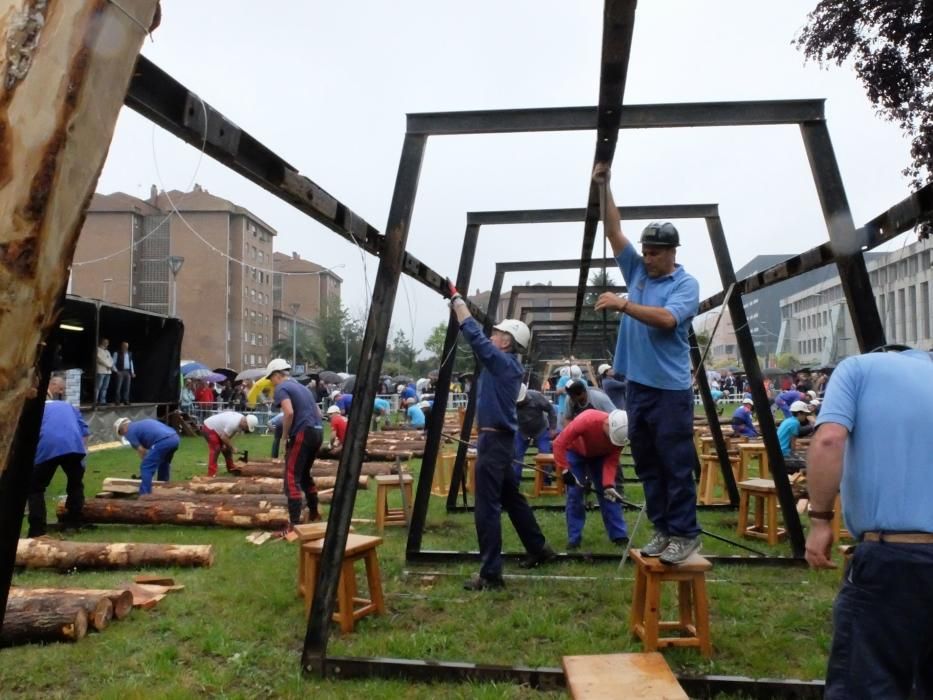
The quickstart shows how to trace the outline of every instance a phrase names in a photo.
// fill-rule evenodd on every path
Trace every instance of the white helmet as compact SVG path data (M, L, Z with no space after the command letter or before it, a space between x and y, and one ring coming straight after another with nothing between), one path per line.
M529 328L524 322L514 319L504 319L492 328L507 333L511 335L516 345L522 350L527 349L530 343L531 335Z
M582 370L578 365L574 364L570 366L570 374L571 378L576 379L582 378Z
M610 441L615 445L620 447L626 444L628 437L628 421L627 414L625 410L618 409L611 412L608 417Z
M794 401L790 407L790 411L792 414L800 412L807 413L811 413L811 409L809 405L802 401Z
M337 399L341 394L340 390L335 390L330 394L330 398L332 401Z
M816 391L810 390L806 392L806 393L810 399L816 399L817 395Z
M398 384L396 388L397 393L402 393L406 387L404 384Z
M286 372L291 370L290 364L285 359L277 358L270 361L266 368L266 373L263 378L268 379L273 372Z
M612 369L611 365L606 363L602 363L604 364L599 365L597 372L598 376L603 376L607 372Z
M120 434L120 429L124 424L132 422L129 418L123 417L116 419L113 425L115 433L119 436Z
M245 416L246 422L246 431L251 433L255 431L258 425L258 417L252 414L248 414L250 415Z
M326 413L327 415L338 414L340 413L340 409L337 405L332 405L327 409Z
M569 378L570 376L570 369L568 366L564 366L560 368L559 372L559 376L562 377Z
M527 393L527 388L528 388L526 383L521 383L520 390L518 394L517 402L521 402L525 400Z
M418 404L420 408L424 409L425 408L431 408L431 404L428 400L423 400Z

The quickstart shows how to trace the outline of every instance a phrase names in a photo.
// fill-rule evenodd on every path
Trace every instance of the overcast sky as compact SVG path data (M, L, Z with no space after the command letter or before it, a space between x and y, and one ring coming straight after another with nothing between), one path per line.
M143 53L380 230L384 230L408 112L595 105L598 90L602 3L594 1L520 0L306 2L228 0L162 0L164 20ZM823 70L808 63L791 43L817 0L750 1L746 0L643 0L638 6L625 103L804 98L827 98L827 120L857 226L909 194L900 170L908 163L908 144L893 126L876 117L850 67ZM612 187L619 205L718 203L736 268L760 253L794 253L826 241L827 235L797 126L624 131L616 153ZM482 136L434 137L428 143L408 245L408 250L442 274L455 277L467 211L585 206L596 132ZM341 238L206 156L198 169L199 152L124 108L98 189L102 192L124 191L145 198L150 187L187 189L193 179L209 191L248 208L279 231L274 248L332 267L344 278L343 301L355 314L362 313L367 297L360 252ZM496 262L578 257L583 225L483 227L470 291L490 288ZM420 342L448 313L444 302L412 280L403 281L392 322ZM678 222L684 244L678 258L699 279L702 298L719 290L718 277L703 223ZM509 274L504 288L530 281L575 284L577 271ZM367 256L369 285L374 280L378 261ZM634 237L646 222L623 222Z

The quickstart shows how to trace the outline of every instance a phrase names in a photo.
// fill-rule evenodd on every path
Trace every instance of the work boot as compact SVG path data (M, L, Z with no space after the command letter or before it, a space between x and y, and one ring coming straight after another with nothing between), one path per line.
M699 537L688 537L672 536L667 547L660 555L660 563L667 565L678 565L683 563L694 553L700 550L701 546L701 541Z
M572 541L567 543L566 547L567 551L574 551L579 550L581 546L581 542L577 541Z
M617 546L623 548L627 547L629 544L629 537L624 536L613 539L612 542Z
M654 557L660 556L666 549L671 541L669 536L656 530L650 540L642 547L640 551L643 556Z
M545 564L557 559L558 555L547 543L538 553L530 554L518 564L520 567L526 569L535 568L541 564Z
M505 582L501 576L487 578L477 574L465 582L463 586L464 590L473 591L479 591L501 589L505 587Z

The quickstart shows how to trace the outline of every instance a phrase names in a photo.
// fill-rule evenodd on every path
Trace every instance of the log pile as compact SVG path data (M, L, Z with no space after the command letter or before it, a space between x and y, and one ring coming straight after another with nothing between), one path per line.
M230 527L256 529L284 529L288 523L288 514L286 508L276 507L237 506L201 503L194 500L141 500L102 498L93 498L86 501L82 510L82 516L87 522L119 524L164 524ZM60 520L65 514L65 504L61 501L56 508Z
M239 476L247 476L283 478L284 472L284 465L270 462L255 462L241 463L235 464L233 472ZM329 459L316 459L312 469L312 473L316 479L320 477L335 477L338 470L338 461ZM361 476L375 476L392 473L395 465L384 462L364 462L362 465Z
M86 636L88 628L88 616L83 608L76 606L63 609L47 611L43 610L23 610L7 609L4 618L3 626L0 630L0 644L5 645L70 641L78 641Z
M142 566L212 566L214 554L212 545L187 545L136 543L101 543L40 539L20 539L17 548L16 565L28 568L50 568L66 571L73 569L97 569L138 568ZM107 499L88 499L90 501Z

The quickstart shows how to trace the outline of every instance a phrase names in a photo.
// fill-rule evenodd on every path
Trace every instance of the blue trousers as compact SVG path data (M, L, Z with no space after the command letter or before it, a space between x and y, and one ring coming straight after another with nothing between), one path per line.
M626 403L629 423L629 436L636 473L644 488L647 515L657 531L665 534L695 538L701 532L696 517L696 484L694 479L695 449L693 442L693 419L694 407L692 390L665 390L647 386L628 380Z
M143 495L152 493L152 484L154 475L159 481L168 481L170 477L171 462L180 444L179 436L173 435L162 439L153 444L148 450L140 465L141 483L139 493Z
M514 434L507 432L481 432L477 442L477 459L475 467L475 500L474 517L481 559L480 575L487 579L502 577L502 559L501 514L505 509L526 551L533 554L541 553L546 544L545 538L526 499L519 489L519 484L511 464L514 452Z
M519 430L515 435L515 443L514 458L516 462L523 463L525 458L526 452L531 443L534 442L540 454L550 454L552 450L548 427L546 426L535 438L527 438ZM513 468L518 479L521 479L522 471L522 467L518 464L513 462Z
M825 698L850 700L884 698L933 698L933 647L930 643L930 631L933 627L933 544L901 544L861 542L857 547L834 605L833 621L834 631L826 679ZM913 685L917 691L910 695Z
M106 404L106 400L111 376L111 373L97 373L95 377L95 402L99 404Z
M568 449L567 456L571 471L582 484L589 479L595 490L604 526L611 541L628 536L626 525L622 513L621 504L606 500L603 496L602 473L603 457L585 457ZM578 486L566 486L567 495L566 516L569 545L580 545L586 517L584 502L584 489Z

